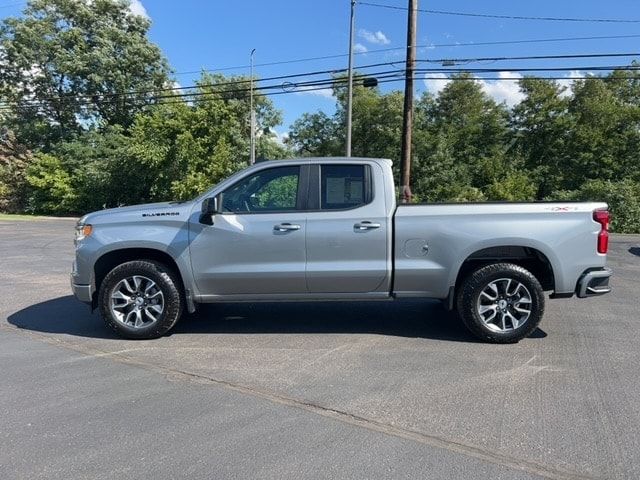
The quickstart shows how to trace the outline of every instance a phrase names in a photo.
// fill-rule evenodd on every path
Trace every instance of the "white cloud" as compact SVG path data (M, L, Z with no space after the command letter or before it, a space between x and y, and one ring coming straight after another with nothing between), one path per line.
M145 8L140 0L131 0L129 7L130 12L134 15L141 16L148 19L150 18Z
M318 87L310 85L311 86L300 86L295 88L295 93L301 95L310 95L319 96L324 98L334 100L333 94L333 90L331 88L327 88L317 89Z
M375 44L387 45L391 42L383 32L379 30L375 32L372 32L365 29L360 29L357 34L366 41L370 43Z
M503 71L498 73L498 77L502 80L487 80L479 79L480 84L484 92L498 102L505 102L508 107L512 107L524 99L524 95L520 90L518 81L516 79L522 78L522 75L517 73L507 71Z
M484 92L498 102L505 102L508 107L512 107L521 101L524 97L520 91L517 79L522 78L521 74L505 71L499 72L498 77L504 80L485 80L476 77L479 84ZM429 92L435 95L439 94L451 80L443 73L432 73L424 75L424 82L425 86Z
M497 75L500 80L485 80L479 77L474 77L484 92L498 102L505 102L510 109L524 99L524 95L520 90L518 80L524 77L520 74L515 72L505 71L501 71ZM434 95L438 95L445 87L451 81L445 73L429 73L424 76L424 84L427 90ZM579 70L573 70L568 72L564 79L556 80L561 87L566 87L561 96L566 97L572 95L572 84L575 78L583 78L589 74Z
M434 95L438 95L445 87L451 80L443 73L432 73L424 75L424 84L428 91Z
M354 46L354 52L357 53L364 53L368 51L367 47L360 43L356 43Z
M566 87L564 91L560 96L567 97L572 94L572 83L574 78L580 78L586 76L585 73L578 70L572 70L566 75L567 79L557 80L557 83L561 86Z
M289 137L289 132L280 132L277 130L271 127L270 132L271 134L273 139L280 145L285 145L285 144Z

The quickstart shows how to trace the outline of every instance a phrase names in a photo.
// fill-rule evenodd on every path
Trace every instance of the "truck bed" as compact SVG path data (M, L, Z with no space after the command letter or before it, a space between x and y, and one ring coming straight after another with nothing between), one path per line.
M574 292L579 277L587 268L605 265L606 255L596 254L597 237L601 226L592 219L593 210L606 208L606 203L590 202L533 202L529 203L489 202L482 203L420 204L398 206L394 216L394 290L397 296L429 296L437 298L446 298L450 289L456 282L456 273L467 259L482 252L491 253L491 248L499 248L508 253L510 246L527 249L547 260L553 270L555 293L562 294Z

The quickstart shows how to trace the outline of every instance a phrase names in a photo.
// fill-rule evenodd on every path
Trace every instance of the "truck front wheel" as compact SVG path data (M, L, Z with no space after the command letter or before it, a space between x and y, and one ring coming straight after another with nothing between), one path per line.
M479 268L465 278L457 293L457 312L466 327L477 337L483 340L495 343L514 343L526 337L536 329L542 318L544 310L544 293L538 280L527 270L517 265L508 263L496 263Z
M127 262L117 266L107 274L101 284L99 292L99 309L106 324L120 336L131 339L148 339L160 337L170 330L180 318L183 310L183 302L179 280L175 273L160 263L149 260Z

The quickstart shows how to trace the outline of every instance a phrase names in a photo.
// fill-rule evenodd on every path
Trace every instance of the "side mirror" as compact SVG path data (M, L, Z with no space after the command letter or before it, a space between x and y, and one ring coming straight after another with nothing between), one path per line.
M220 212L219 207L219 197L209 197L202 202L200 218L199 219L200 223L208 225L213 225L213 216Z

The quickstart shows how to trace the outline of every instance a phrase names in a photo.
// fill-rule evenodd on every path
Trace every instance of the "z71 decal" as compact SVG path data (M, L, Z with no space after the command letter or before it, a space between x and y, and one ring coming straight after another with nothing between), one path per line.
M575 211L579 208L575 206L553 206L555 207L550 207L547 209L553 212L566 212Z

